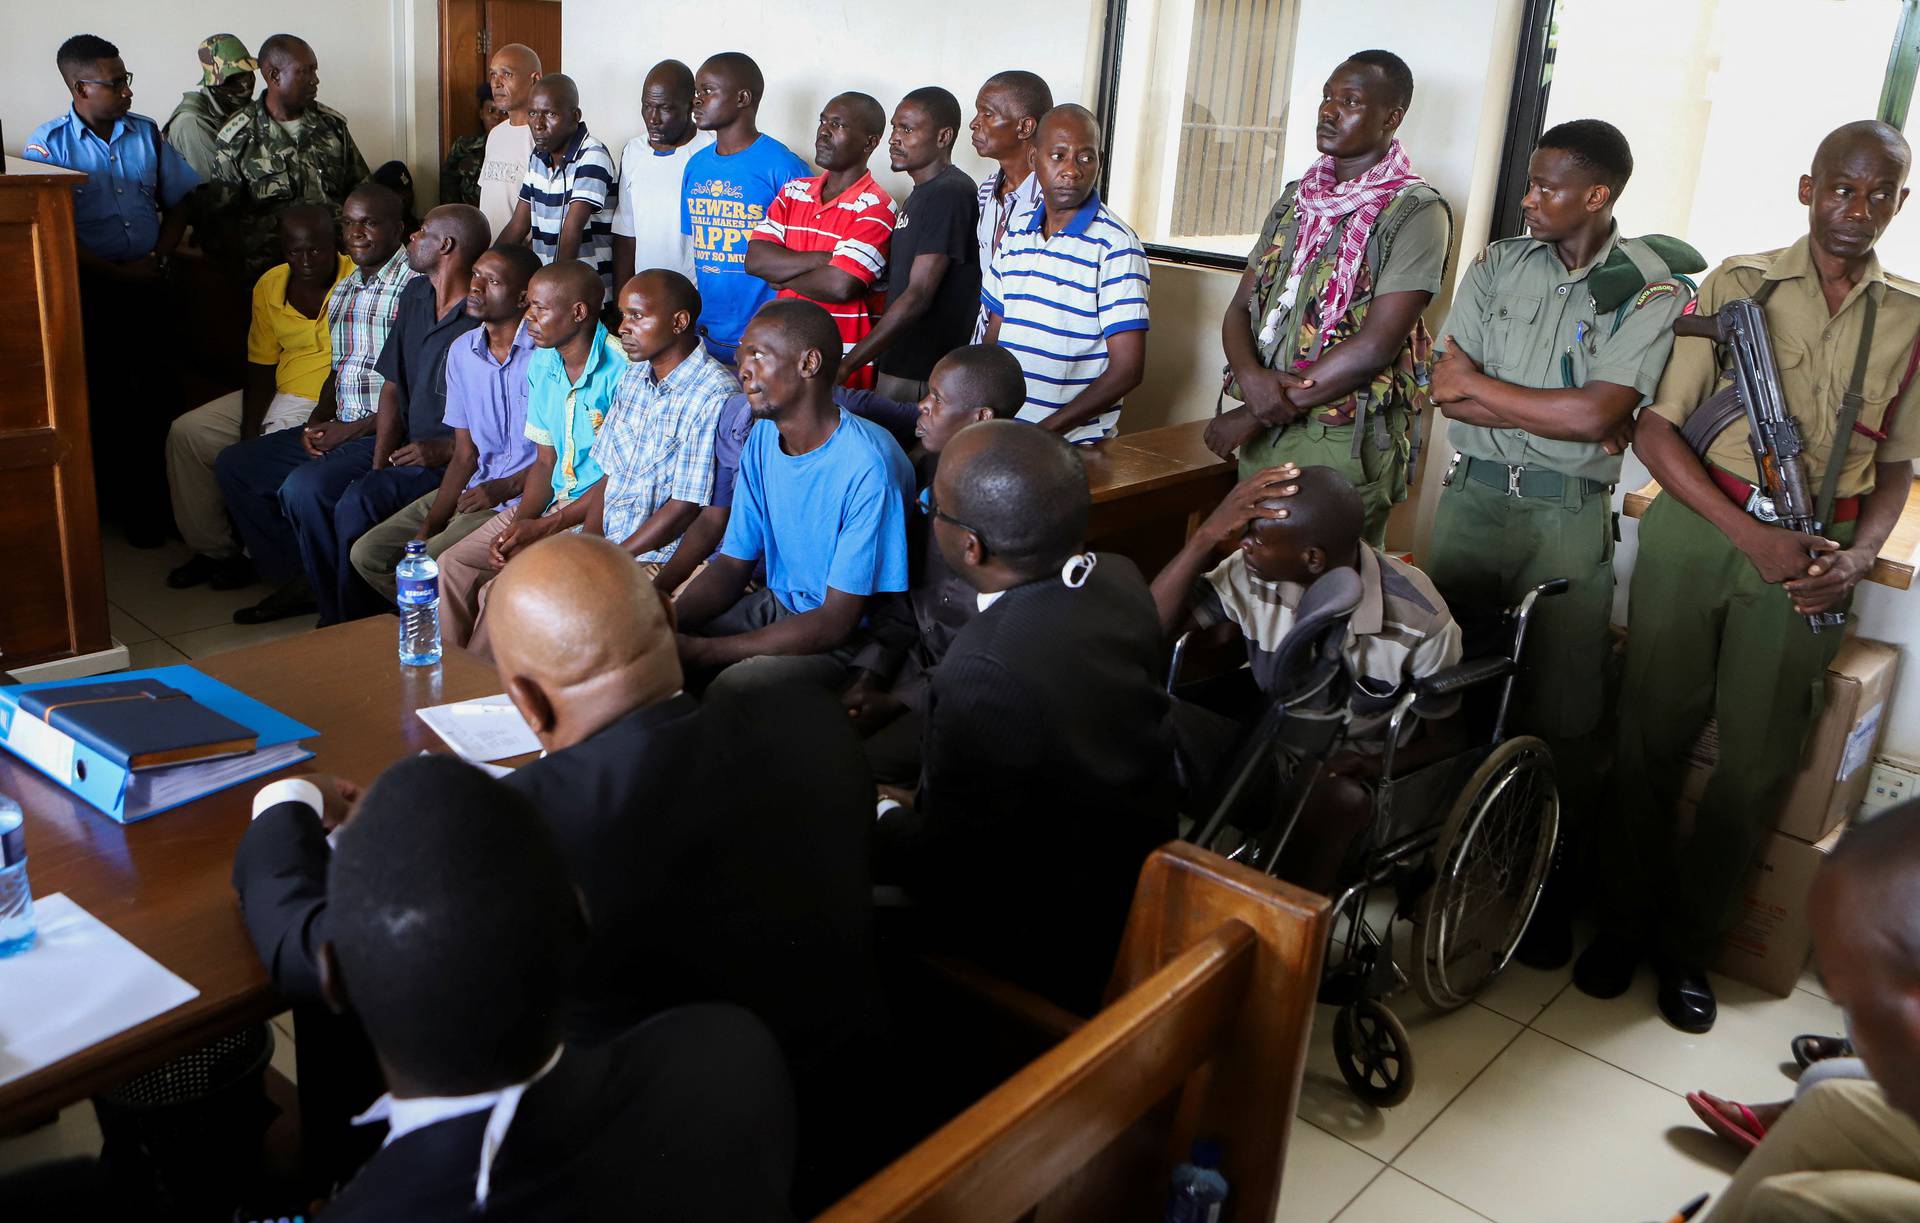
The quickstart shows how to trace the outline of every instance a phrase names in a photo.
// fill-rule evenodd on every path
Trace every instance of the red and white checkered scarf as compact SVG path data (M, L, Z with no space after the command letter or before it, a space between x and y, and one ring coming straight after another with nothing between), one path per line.
M1337 181L1332 157L1320 156L1302 177L1296 196L1299 225L1289 277L1299 277L1317 255L1342 217L1352 216L1341 236L1335 269L1324 287L1319 318L1323 326L1332 326L1348 310L1373 223L1394 197L1409 184L1421 182L1400 142L1395 138L1384 158L1361 176L1346 182Z

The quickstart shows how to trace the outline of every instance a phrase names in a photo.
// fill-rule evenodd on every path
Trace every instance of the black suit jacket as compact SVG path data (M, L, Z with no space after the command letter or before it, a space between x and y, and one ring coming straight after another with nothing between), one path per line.
M506 780L528 795L549 822L586 904L594 933L573 992L568 1029L578 1039L603 1039L664 1008L692 1001L729 1001L745 1006L769 1024L801 1075L863 1042L882 1026L873 956L869 848L873 795L863 754L836 701L822 690L770 688L756 691L750 705L717 697L704 707L686 694L629 714L580 743L519 769ZM326 940L327 844L319 822L304 804L282 803L260 814L241 840L233 874L249 933L280 991L293 1001L318 1001L316 948Z
M1149 851L1174 837L1176 804L1167 700L1160 682L1163 644L1151 596L1137 569L1123 557L1103 554L1082 589L1070 589L1055 575L1010 590L961 630L933 675L923 746L923 774L914 814L879 825L883 872L905 884L933 918L944 941L988 966L1085 1014L1096 1006L1111 966L1141 863Z
M525 1092L493 1164L488 1202L483 1213L472 1207L487 1111L445 1120L410 1132L377 1153L324 1212L329 1223L548 1220L770 1221L792 1218L786 1202L795 1145L792 1102L778 1049L765 1028L750 1015L731 1006L696 1006L661 1014L606 1046L567 1049L553 1069Z

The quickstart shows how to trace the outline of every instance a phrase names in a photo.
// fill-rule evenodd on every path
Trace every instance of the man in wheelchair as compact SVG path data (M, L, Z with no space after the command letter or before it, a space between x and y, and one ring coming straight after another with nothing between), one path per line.
M1323 894L1337 888L1344 860L1371 817L1370 783L1377 779L1392 710L1411 685L1460 661L1461 630L1424 573L1362 542L1364 507L1356 488L1330 467L1287 465L1261 471L1236 487L1153 582L1152 591L1164 633L1221 650L1241 638L1247 665L1178 692L1172 715L1190 795L1189 812L1203 818L1223 800L1226 765L1268 704L1285 694L1296 679L1280 651L1308 588L1329 572L1345 568L1358 574L1361 595L1347 622L1343 655L1348 685L1346 738L1325 763L1281 854L1276 874ZM1414 719L1396 750L1395 771L1458 749L1443 723ZM1237 807L1254 827L1264 822L1264 796L1258 787L1239 796Z

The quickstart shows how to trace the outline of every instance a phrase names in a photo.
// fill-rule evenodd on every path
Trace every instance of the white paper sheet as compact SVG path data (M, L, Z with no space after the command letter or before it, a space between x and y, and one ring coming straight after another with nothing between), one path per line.
M506 694L497 696L420 709L417 715L459 755L470 762L483 763L540 751L539 742Z
M0 1086L38 1070L181 1005L199 995L197 991L60 892L34 899L39 940L27 951L0 959Z

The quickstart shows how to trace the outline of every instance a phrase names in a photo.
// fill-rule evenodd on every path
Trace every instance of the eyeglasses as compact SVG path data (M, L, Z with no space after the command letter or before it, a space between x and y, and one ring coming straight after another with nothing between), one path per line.
M983 531L943 511L938 504L931 486L927 489L927 508L934 518L945 521L951 525L968 532L978 538L983 549L988 551L992 550Z
M134 75L130 72L108 80L77 79L76 83L84 85L95 85L117 90L115 91L130 89L133 83Z

